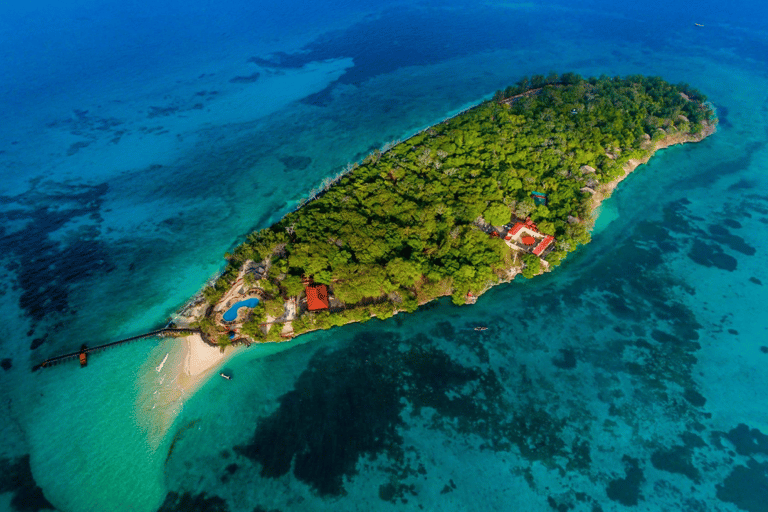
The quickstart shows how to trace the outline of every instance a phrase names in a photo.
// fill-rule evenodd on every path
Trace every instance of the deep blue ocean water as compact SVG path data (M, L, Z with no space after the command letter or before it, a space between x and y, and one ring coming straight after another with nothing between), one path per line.
M768 507L768 257L768 8L763 2L639 2L628 6L597 0L510 4L306 2L110 2L81 0L59 4L37 1L0 4L0 399L0 510L27 511L521 510L767 511ZM52 355L158 328L223 265L222 255L252 230L267 226L292 209L324 179L371 151L451 115L527 75L553 71L590 75L642 73L690 83L708 95L720 117L718 132L702 143L663 150L626 180L604 205L592 239L552 274L495 288L472 306L458 308L443 300L409 315L304 336L290 343L250 348L225 364L234 380L213 379L185 403L168 432L160 436L150 427L145 375L159 364L171 341L147 340L97 354L85 370L72 363L32 374L30 366Z

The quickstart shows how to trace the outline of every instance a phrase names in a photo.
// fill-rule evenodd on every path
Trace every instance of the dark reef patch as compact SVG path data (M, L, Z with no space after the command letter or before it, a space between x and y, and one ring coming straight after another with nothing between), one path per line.
M503 401L504 390L495 373L476 366L462 364L441 350L431 338L423 336L405 339L391 332L362 332L337 350L323 349L315 354L291 391L280 397L278 410L259 422L250 444L234 447L236 452L258 463L262 477L276 478L287 474L293 468L295 477L309 485L321 496L344 495L344 478L353 476L358 459L383 457L397 467L391 471L412 475L421 474L406 463L400 428L408 428L402 416L409 407L411 417L419 418L425 408L431 412L423 418L428 428L462 434L474 434L484 441L480 449L509 449L516 444L524 457L554 466L554 456L569 457L570 448L562 441L562 432L567 420L554 417L540 404L533 402L513 405ZM454 332L454 349L464 353L463 361L481 361L488 354L475 346L484 344L474 331ZM404 499L410 482L393 483L380 489L384 499ZM574 444L581 462L589 464L589 444ZM451 334L444 325L442 334ZM419 458L415 451L408 456Z
M591 456L591 444L586 440L575 439L572 444L570 453L566 467L566 471L585 471L589 469L592 461Z
M363 455L374 455L390 451L399 451L400 436L395 428L403 423L400 417L402 406L399 399L402 392L399 384L380 354L368 354L362 347L371 348L370 340L360 335L346 351L345 358L328 351L321 351L313 357L308 369L297 380L294 389L281 397L279 409L260 423L250 444L233 448L236 452L260 463L262 476L276 478L288 473L293 462L295 477L310 485L321 495L339 495L343 493L343 477L354 474L356 461ZM395 340L384 340L380 342L387 345Z
M158 512L229 512L229 508L225 500L217 496L208 497L206 493L202 493L194 495L187 492L180 494L173 492L169 492L166 497Z
M63 129L74 135L82 135L90 131L95 131L108 132L124 123L118 119L101 117L95 114L91 114L88 110L74 109L71 116L45 123L48 128L52 128Z
M687 256L694 262L707 267L716 267L723 270L734 271L737 266L737 260L731 256L724 253L719 245L705 242L695 238L691 249Z
M10 358L3 358L1 362L0 361L0 366L3 370L7 371L11 369L12 367L12 359Z
M38 348L42 345L44 344L48 337L48 335L44 335L46 336L34 338L31 342L30 345L30 350L34 350Z
M180 107L176 106L161 107L157 106L151 106L146 117L150 119L160 117L165 117L173 115L180 111ZM149 132L149 130L146 131Z
M650 459L655 468L660 470L684 475L693 481L699 484L701 475L699 471L693 464L692 459L693 451L691 447L682 445L676 445L668 449L661 449L654 451Z
M751 429L743 423L726 433L720 432L715 433L716 436L727 439L735 448L737 453L741 455L750 456L754 454L759 454L768 455L768 435L763 434L761 431L755 428Z
M554 366L561 369L572 369L576 367L577 361L575 354L573 349L568 348L564 349L559 349L559 355L551 359Z
M755 180L741 179L728 187L727 191L740 191L752 189L757 187L759 185Z
M293 155L287 155L279 158L280 162L284 165L287 171L301 171L306 169L312 162L312 158L307 156Z
M625 477L620 479L611 480L608 484L606 491L609 498L626 506L636 506L641 498L640 487L645 480L643 472L640 468L638 459L633 458L625 454L622 459L625 465Z
M389 482L379 487L379 498L384 501L388 501L392 503L396 503L399 501L403 503L407 503L406 495L415 496L417 495L414 484L407 484L401 483Z
M687 199L682 199L665 205L663 209L663 217L664 223L661 225L653 223L660 230L668 229L671 231L683 235L688 235L695 232L700 231L695 224L705 219L691 215L688 206L690 203Z
M651 333L651 337L655 340L661 343L673 343L677 341L675 337L667 333L661 331L655 328Z
M31 471L29 455L13 459L0 459L0 493L12 493L11 506L13 510L21 512L37 512L41 510L55 510L54 506L45 498L41 488L37 486Z
M228 81L231 83L253 83L259 80L260 76L261 76L259 72L255 72L251 74L244 76L235 76Z
M239 469L239 465L235 463L230 463L232 464L227 465L225 469L225 474L223 474L220 478L220 479L223 483L227 483L229 480L231 475L232 475Z
M526 300L537 303L538 307L527 312L527 316L559 315L564 307L587 311L592 325L621 325L611 330L622 337L607 338L601 348L579 351L579 359L612 376L624 372L630 374L633 385L633 399L615 394L613 380L607 378L601 383L595 399L607 403L611 416L640 428L648 420L639 416L637 406L629 403L655 402L667 408L673 422L679 422L683 416L693 420L703 412L685 401L671 399L679 388L695 390L697 385L692 376L697 352L701 347L698 342L701 326L694 311L678 296L682 293L693 294L693 289L681 276L670 273L665 264L665 255L686 250L691 232L696 232L696 222L688 212L687 201L682 200L665 205L663 221L641 221L635 225L629 236L611 247L610 256L597 258L585 266L570 285L550 292L545 289L531 293ZM690 400L698 402L698 397L689 393ZM680 227L680 235L669 227ZM620 301L622 311L618 311L615 304ZM582 327L577 323L573 328L578 332Z
M768 463L759 463L750 459L745 466L736 466L722 484L717 485L717 498L722 501L733 503L739 508L748 512L768 512L768 502L766 498L768 494Z
M11 257L7 268L15 272L18 286L23 290L19 302L21 307L34 322L38 322L51 313L69 313L69 294L72 287L98 273L109 272L112 268L105 243L100 240L100 209L108 187L106 183L94 186L72 186L60 184L36 183L31 190L19 196L9 197L0 197L0 203L4 202L14 206L0 211L0 224L7 222L24 222L24 229L0 236L0 252ZM67 234L66 240L54 240L54 234L71 222L86 219L85 224ZM32 341L35 346L40 344L43 340Z
M750 276L749 281L753 283L753 284L762 285L762 281L759 279L755 277L751 277Z
M727 246L731 249L746 255L753 255L757 252L755 248L747 244L743 238L733 234L727 229L719 225L712 225L708 228L711 235L712 239Z
M80 141L71 144L68 149L66 153L67 156L72 156L79 152L79 150L88 147L93 141Z
M683 396L686 401L692 405L696 407L703 407L706 403L706 398L695 390L690 388L686 388Z

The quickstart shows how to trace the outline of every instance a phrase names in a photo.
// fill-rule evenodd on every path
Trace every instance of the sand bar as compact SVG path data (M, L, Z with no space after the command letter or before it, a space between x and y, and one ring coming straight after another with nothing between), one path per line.
M138 374L137 380L138 390L136 406L139 426L147 432L149 442L154 446L158 446L180 412L185 402L213 375L220 369L224 362L237 352L238 348L228 346L223 352L218 348L206 344L198 334L181 338L167 339L152 352Z

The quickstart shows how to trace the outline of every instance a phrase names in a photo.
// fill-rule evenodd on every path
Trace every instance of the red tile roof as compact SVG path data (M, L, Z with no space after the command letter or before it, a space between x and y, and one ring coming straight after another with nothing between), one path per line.
M540 256L543 251L551 244L555 237L548 235L534 248L532 252L537 256Z
M308 311L326 309L330 308L329 307L327 287L325 285L317 284L306 286L305 290L307 298Z
M530 236L524 236L521 238L521 242L526 245L533 245L535 242L535 238L534 238Z
M529 218L527 218L524 226L533 231L538 232L538 230L536 224Z
M518 221L508 233L508 235L513 236L517 234L524 226L524 224Z

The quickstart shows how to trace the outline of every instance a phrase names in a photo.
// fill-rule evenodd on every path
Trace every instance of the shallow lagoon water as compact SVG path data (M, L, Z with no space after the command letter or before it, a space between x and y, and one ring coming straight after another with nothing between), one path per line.
M367 10L336 2L323 9L298 4L272 8L191 6L184 16L134 6L58 8L46 16L17 6L3 20L22 19L16 32L3 24L3 55L25 43L26 58L5 59L2 168L0 335L3 351L2 475L31 473L24 483L1 476L0 507L10 510L308 510L405 509L508 510L511 505L532 510L763 510L768 468L764 391L768 382L766 241L766 123L765 28L745 18L760 19L760 4L732 8L699 5L696 21L680 15L688 8L676 2L640 9L586 3L419 7L385 3ZM577 70L584 75L644 73L693 84L710 97L722 120L717 134L699 144L665 149L622 183L604 207L591 244L573 254L555 273L498 287L470 307L457 308L442 300L415 313L305 336L291 342L247 349L225 364L234 380L214 379L172 411L178 418L165 436L148 429L147 376L159 364L172 341L147 340L95 355L85 370L69 364L30 375L30 365L54 354L158 327L223 264L222 255L252 229L266 226L294 207L323 179L374 149L445 118L527 74ZM124 49L110 61L109 47Z

